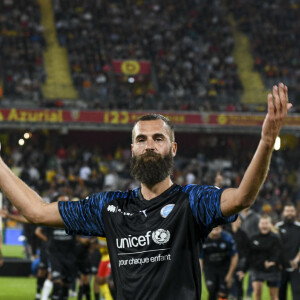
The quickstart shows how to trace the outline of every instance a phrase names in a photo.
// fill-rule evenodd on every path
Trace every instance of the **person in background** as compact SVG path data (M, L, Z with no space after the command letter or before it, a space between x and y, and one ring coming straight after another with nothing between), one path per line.
M48 275L48 255L47 248L48 238L47 236L43 234L43 229L41 226L37 226L36 230L35 231L36 236L41 239L40 248L40 255L39 253L40 261L38 266L37 277L37 289L36 300L40 299L41 298L41 294L44 284L47 279Z
M239 216L236 221L230 224L230 228L226 227L226 229L231 233L236 244L237 251L238 255L238 262L235 271L233 279L233 284L230 295L236 296L237 300L243 300L243 280L245 275L250 252L249 244L250 242L247 235L244 230L241 229L241 219Z
M80 277L79 282L79 287L78 296L77 300L81 300L85 297L86 300L90 300L91 299L90 290L90 281L91 269L90 250L92 243L96 243L96 239L97 238L93 237L77 236L76 250L75 248L76 254L76 259L77 273L78 271Z
M111 273L111 267L109 254L108 252L106 239L99 237L98 240L98 246L100 250L101 256L101 261L99 262L98 271L95 277L94 278L94 290L95 300L99 300L100 298L100 294L101 292L101 297L106 300L112 300L113 298L109 284L109 280Z
M241 228L247 235L250 240L254 235L255 235L259 233L259 228L258 226L260 218L260 215L250 208L248 208L240 212L239 216L240 216L242 222L241 224Z
M254 300L261 300L263 285L266 281L268 286L271 300L278 300L278 296L280 284L280 272L279 267L280 261L281 245L280 240L278 235L272 232L272 225L271 218L267 215L261 215L259 222L259 233L253 236L250 240L250 250L249 267L252 280L254 295Z
M40 262L38 266L37 271L36 277L37 277L36 287L36 291L35 300L37 300L41 299L41 292L45 281L47 276L47 261L44 250L45 250L45 244L44 240L41 239L41 241L39 249L39 254ZM4 209L0 209L0 216L6 219L10 219L17 222L24 224L28 224L28 220L23 216L19 214L13 214L9 212L5 207ZM39 231L39 226L37 226L35 230L35 232ZM36 237L40 238L38 235Z
M293 300L300 300L300 222L296 222L296 209L294 203L288 203L284 205L282 216L282 221L279 222L274 226L278 229L281 240L282 247L281 250L281 255L280 255L282 267L281 274L281 284L279 292L279 300L286 300L287 296L287 290L288 284L290 281L293 296Z
M259 233L259 229L258 227L260 216L260 215L250 208L248 208L242 211L241 211L239 215L242 221L241 228L247 235L248 239L250 239L255 235ZM249 274L248 281L248 285L246 293L247 295L247 300L251 299L252 297L251 296L253 292L253 288L251 274Z
M204 273L206 285L209 293L209 300L216 300L216 298L226 300L228 295L228 292L232 285L233 278L238 259L238 255L236 249L236 245L231 235L227 232L222 230L222 226L218 226L211 231L203 245L200 257L200 265Z

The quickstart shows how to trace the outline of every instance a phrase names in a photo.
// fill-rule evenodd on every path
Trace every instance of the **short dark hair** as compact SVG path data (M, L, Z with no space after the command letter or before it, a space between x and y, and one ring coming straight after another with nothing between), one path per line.
M141 121L146 121L159 120L159 119L163 121L168 127L170 132L171 141L174 142L175 140L175 135L174 126L172 122L169 119L162 115L158 114L148 114L141 116L134 124L133 129L137 123ZM132 139L133 141L133 136Z
M283 206L283 208L288 207L294 207L296 210L296 207L294 203L290 201L286 202Z

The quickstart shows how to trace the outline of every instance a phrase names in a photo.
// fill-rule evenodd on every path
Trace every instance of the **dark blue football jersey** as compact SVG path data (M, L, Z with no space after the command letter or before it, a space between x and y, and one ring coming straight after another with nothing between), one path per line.
M204 262L204 269L209 268L220 269L224 269L228 270L230 265L231 259L237 252L236 248L236 244L231 234L223 230L221 233L220 237L216 239L212 239L209 237L205 240L202 246L202 250L200 256Z
M140 188L124 192L104 192L92 195L86 199L75 202L59 202L59 210L66 227L67 233L72 234L105 236L107 240L116 292L116 300L137 300L155 299L186 300L201 299L201 277L199 259L201 244L213 227L234 221L236 216L226 218L222 215L220 207L220 198L223 190L215 187L193 185L181 186L175 184L156 198L146 201L141 194Z

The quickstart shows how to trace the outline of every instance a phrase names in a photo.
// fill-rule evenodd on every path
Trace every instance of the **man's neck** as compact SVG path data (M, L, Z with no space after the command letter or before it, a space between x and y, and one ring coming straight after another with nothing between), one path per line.
M149 187L142 183L141 186L141 192L145 200L150 200L160 195L165 191L170 188L173 184L173 183L171 180L170 176L169 176L163 180L152 187Z

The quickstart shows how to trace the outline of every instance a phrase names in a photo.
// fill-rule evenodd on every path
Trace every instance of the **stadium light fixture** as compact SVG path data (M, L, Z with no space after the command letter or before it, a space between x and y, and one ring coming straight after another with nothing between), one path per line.
M31 138L32 137L32 133L30 132L25 132L24 134L24 138L27 139Z
M134 83L135 82L135 78L133 77L129 77L128 80L129 83Z
M23 139L19 139L18 143L19 143L20 146L23 146L25 144L25 140Z
M276 150L276 151L280 150L281 146L281 138L278 136L275 141L274 150Z

